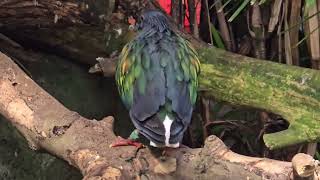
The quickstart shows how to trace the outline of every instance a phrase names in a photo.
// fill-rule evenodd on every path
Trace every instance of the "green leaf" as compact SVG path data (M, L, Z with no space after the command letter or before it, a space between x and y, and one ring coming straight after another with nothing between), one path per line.
M226 50L225 49L225 47L223 42L221 38L219 33L215 27L211 22L210 24L212 35L214 39L215 43L218 48Z
M320 156L319 151L316 151L315 155L315 159L318 160L320 160Z
M267 0L260 0L259 5L261 5L267 2Z
M281 32L280 34L284 34L285 32L289 31L297 26L299 26L311 18L318 15L319 13L320 15L320 11L317 12L307 17L305 17L301 20L303 21L300 21L286 29Z
M240 13L248 4L250 1L251 0L244 0L240 6L239 7L228 20L228 22L232 22Z
M310 37L310 35L316 31L320 28L320 26L319 26L313 30L308 34L307 34L297 43L290 48L296 48L297 47L303 42Z
M254 5L257 0L251 0L250 3L250 5Z
M307 13L310 7L315 6L316 6L316 0L305 0L305 13Z
M232 0L229 0L223 4L221 8L218 9L218 12L222 11L231 1ZM216 2L217 2L217 1L216 0Z

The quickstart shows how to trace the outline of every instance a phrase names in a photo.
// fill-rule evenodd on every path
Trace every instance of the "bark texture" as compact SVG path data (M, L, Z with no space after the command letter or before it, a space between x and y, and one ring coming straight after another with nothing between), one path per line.
M276 179L287 179L292 172L292 166L290 162L284 162L268 159L247 157L231 152L219 139L214 136L209 137L206 142L204 148L198 149L181 148L177 150L172 150L167 153L177 161L177 166L173 168L175 172L168 171L166 161L173 161L168 158L168 160L160 160L153 155L148 148L142 149L138 151L131 147L109 148L109 144L116 138L112 129L113 117L107 117L100 121L85 119L76 113L69 110L42 89L35 83L6 56L0 53L0 95L0 113L13 123L17 128L26 138L33 149L44 149L58 156L67 161L72 165L79 168L85 179L114 178L134 178L144 176L153 179L159 178L170 179L178 178L189 179L210 179L213 177L220 179L241 179L245 177L250 177L250 179L261 179L261 177L272 177Z
M271 149L276 149L295 144L306 142L315 142L320 140L319 123L320 125L320 114L319 110L320 104L320 72L315 70L260 60L232 53L212 47L205 46L188 37L198 49L201 63L200 86L205 95L237 105L243 105L263 109L277 114L289 121L290 125L289 129L284 131L264 135L264 140L267 146ZM112 74L114 69L109 67L114 61L107 59L100 62L100 69L107 75Z
M0 2L0 18L1 26L4 27L16 28L19 27L44 26L53 25L57 23L61 24L66 23L83 23L83 18L80 16L83 15L87 9L86 7L81 8L79 4L74 1L70 0L65 1L51 0L40 0L42 1L34 0L26 0L22 1L12 0L5 0Z
M319 141L320 137L319 127L320 87L320 75L319 71L296 67L289 66L255 59L226 52L213 47L209 47L198 41L191 36L180 32L185 38L191 40L193 45L198 47L199 52L202 63L201 69L200 84L207 94L217 99L240 105L244 105L263 109L280 115L290 122L290 126L288 130L263 136L266 143L269 148L274 149L299 143ZM12 33L11 36L15 38L20 42L38 42L39 47L46 47L56 53L65 55L84 63L92 65L95 61L95 57L104 55L102 46L106 45L106 49L109 49L108 54L121 49L123 44L133 37L128 30L128 26L122 25L118 25L116 29L112 28L107 31L105 37L99 32L103 29L90 29L84 28L81 30L75 28L59 29L56 32L50 29L46 31L41 30L33 31L20 31L20 33ZM115 58L105 63L100 63L100 68L109 70L105 74L113 74L115 62ZM136 7L139 3L130 3L130 1L121 1L131 5L121 5L124 7ZM75 46L86 42L90 43L89 47ZM120 23L124 21L116 21L117 25ZM122 33L118 34L119 28Z
M103 178L124 179L140 178L159 179L213 179L264 179L285 179L292 178L292 163L277 161L269 159L247 157L232 152L216 137L210 136L205 143L204 148L196 149L182 148L168 152L169 158L161 160L147 148L138 151L131 147L109 148L109 144L116 138L112 130L113 122L113 117L107 117L100 121L86 119L75 112L70 111L36 84L6 56L0 53L0 113L13 123L29 142L31 149L43 149L62 158L74 166L79 168L85 179L99 179ZM201 88L209 96L238 105L246 105L268 110L283 116L290 122L290 128L285 131L264 136L266 144L271 148L277 148L301 142L312 141L318 141L320 136L319 129L320 85L320 73L317 71L256 60L205 46L191 37L183 35L193 41L194 45L198 47L202 63L202 70L200 80ZM82 6L66 1L45 0L41 1L19 1L7 0L0 3L0 16L2 24L5 29L43 25L53 25L60 22L73 23L82 23ZM81 56L81 46L75 51L68 45L64 49L68 49L69 54L64 52L63 54ZM14 9L20 6L29 10L24 14L39 12L30 16L25 16ZM134 1L121 1L125 6L140 5ZM67 43L62 42L51 46L59 46ZM92 64L92 60L87 61L83 60L83 63ZM12 7L11 12L4 9ZM118 40L122 40L123 36L118 36ZM138 9L132 8L133 13ZM17 19L22 19L20 24ZM29 17L33 20L25 19Z
M320 135L319 128L320 86L320 73L319 71L260 60L239 55L228 52L212 47L204 46L191 38L187 37L198 47L201 63L200 87L208 95L217 99L239 105L251 106L269 111L280 115L290 122L290 127L288 130L264 136L265 143L269 148L273 149L304 142L312 142L319 141ZM102 51L103 39L92 38L92 33L99 37L99 29L91 29L91 33L80 33L88 30L85 28L81 30L60 30L58 34L50 30L48 32L34 31L42 37L46 37L50 34L56 34L53 38L43 38L41 39L37 36L27 36L34 42L41 42L37 46L46 47L53 47L52 42L63 44L63 46L59 46L62 50L56 49L55 53L61 54L80 62L91 65L95 63L95 57L104 55ZM131 33L125 25L122 29L123 34L120 36L113 36L114 30L109 31L111 37L107 42L107 49L112 49L119 52L124 42L128 41ZM117 58L107 58L96 65L106 76L113 76ZM93 42L88 48L75 46L81 38L83 41ZM67 36L64 34L72 34L71 37L78 37L68 43L63 43L62 39ZM26 33L15 34L15 37L25 37ZM82 55L87 53L87 57ZM95 51L91 50L93 46ZM76 49L76 51L67 51ZM68 53L62 53L66 50ZM114 42L122 42L118 44ZM52 50L55 48L47 48Z
M320 114L319 110L320 104L320 72L315 70L303 68L265 61L234 54L214 48L201 48L199 52L202 62L200 80L200 85L207 95L234 104L254 107L266 110L280 115L290 122L290 126L287 130L271 134L264 134L264 140L269 149L274 149L304 142L320 141L320 134L319 130L320 126Z

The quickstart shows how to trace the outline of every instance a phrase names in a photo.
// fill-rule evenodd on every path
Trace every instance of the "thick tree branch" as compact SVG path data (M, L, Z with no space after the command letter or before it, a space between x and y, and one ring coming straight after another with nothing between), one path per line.
M264 141L269 148L274 149L304 142L320 141L320 113L319 109L320 105L320 71L264 61L235 54L214 48L203 48L198 50L203 64L201 67L202 71L200 79L200 86L205 90L207 95L234 104L254 107L266 110L280 115L290 122L289 130L264 135Z
M275 179L287 179L292 173L292 166L290 162L284 162L268 159L247 157L234 153L227 148L221 140L213 136L209 137L206 142L204 148L198 149L181 148L177 150L168 151L169 155L177 159L177 167L175 171L169 175L167 174L159 174L159 172L166 172L164 164L167 162L162 162L152 154L149 149L145 149L139 150L137 154L135 149L131 147L109 148L109 144L116 138L112 130L113 117L107 117L100 121L85 119L76 113L69 110L42 89L35 83L6 56L0 53L0 87L0 113L16 126L19 131L24 135L33 149L44 149L64 159L74 166L79 168L85 179L112 178L116 177L126 179L130 179L139 176L146 176L151 179L167 178L200 179L212 179L212 177L217 177L217 179L241 179L248 177L251 179L260 179L263 177L267 177Z
M53 25L57 23L61 24L72 23L83 23L83 19L81 16L88 12L86 8L81 8L79 4L74 1L42 0L26 0L22 1L10 0L5 0L0 3L0 18L1 26L4 27L16 28L21 27L35 27Z
M212 136L207 140L204 148L198 149L183 148L169 153L172 157L177 158L177 170L169 176L156 174L163 163L153 156L148 149L140 150L137 154L135 149L127 147L112 149L108 148L109 144L115 137L112 130L112 117L108 117L101 121L89 120L82 117L76 113L70 111L39 87L28 77L5 55L0 54L0 113L13 123L26 138L32 148L37 149L42 148L64 159L81 170L86 179L103 177L107 178L114 177L131 178L139 176L147 176L151 178L170 178L174 177L186 179L211 179L215 177L219 179L243 179L247 177L251 179L260 179L264 177L276 179L287 179L292 173L291 163L259 158L254 158L242 156L229 151L220 140ZM209 96L236 104L252 106L272 111L281 115L291 122L289 130L264 137L270 148L276 148L299 142L319 140L319 104L320 98L319 89L320 77L319 72L262 61L253 60L246 57L233 54L213 48L209 49L196 41L189 36L185 36L197 44L203 64L202 67L201 86ZM32 8L32 12L41 12L36 16L22 16L13 10L8 12L1 8L17 7L19 1L8 0L0 3L0 16L3 27L8 28L42 25L53 25L57 17L53 12L60 11L64 9L52 2L59 2L54 0L40 1L48 4L41 7L47 11L38 10L38 6L22 3L23 8ZM72 10L71 5L66 17L58 13L58 22L76 22L81 23L83 13L78 13L81 7ZM283 138L289 134L294 134L296 138ZM79 53L69 48L73 55ZM66 1L62 1L63 6L69 5ZM21 17L21 21L15 21L16 17ZM130 0L126 3L132 5ZM1 18L1 12L5 14ZM29 17L33 20L28 21Z
M264 140L266 144L270 149L274 149L305 142L314 142L320 140L320 113L319 109L320 105L320 71L264 61L235 54L212 47L208 47L198 46L198 50L202 64L201 66L200 83L201 88L205 93L208 96L237 105L243 105L263 109L277 114L289 121L290 125L289 129L284 131L271 134L264 135ZM110 75L115 68L109 68L113 59L107 59L104 61L100 61L100 68L106 75Z
M291 123L288 130L272 134L264 135L264 139L267 146L272 149L278 148L299 143L319 141L320 137L319 127L320 115L319 109L320 105L320 72L314 70L265 61L238 55L211 47L197 45L202 64L201 68L200 83L201 89L205 91L205 94L220 100L234 104L254 107L266 110L280 115ZM62 54L81 62L92 65L97 57L103 55L104 39L90 37L94 34L98 37L102 37L98 28L92 28L90 33L81 33L87 31L87 28L74 29L70 28L64 31L60 29L56 33L51 30L45 30L33 31L33 34L41 34L41 37L50 37L45 34L57 34L51 38L40 38L35 35L31 35L26 38L27 32L14 33L14 37L21 41L29 38L31 42L39 42L38 47L52 47L47 49L53 50L56 44L60 45L61 51L54 51L61 54L67 50L77 50ZM123 34L119 36L114 35L115 31L112 29L105 34L112 36L107 42L107 49L112 49L119 52L124 42L128 41L128 36L131 36L127 26L121 26ZM114 72L117 59L113 57L100 61L90 72L101 71L108 76L112 76ZM78 47L79 40L84 42L86 38L88 42L93 42L90 47ZM78 37L66 43L62 40L68 32L73 37Z

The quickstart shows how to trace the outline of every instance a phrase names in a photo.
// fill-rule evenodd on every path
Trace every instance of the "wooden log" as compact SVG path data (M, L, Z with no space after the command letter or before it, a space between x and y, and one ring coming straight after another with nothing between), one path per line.
M249 106L266 110L277 114L289 121L290 125L289 129L281 132L265 135L264 138L266 144L270 149L274 149L299 143L319 141L320 136L319 129L320 114L319 110L320 104L320 72L314 70L265 61L247 57L235 54L212 47L198 45L198 50L202 64L201 68L200 83L201 89L205 90L205 94L214 98L234 104ZM47 47L51 47L50 42L58 43L58 48L77 49L63 54L73 58L76 61L92 65L96 62L96 57L103 56L104 39L89 36L93 33L99 34L99 30L94 30L86 35L86 28L74 30L69 29L57 31L49 30L49 32L41 33L38 31L39 34L54 34L53 38L45 38L41 39L36 36L29 36L31 42L41 42L38 46ZM128 26L123 26L121 31L125 33L120 36L114 36L115 31L111 29L106 34L117 38L106 40L108 45L105 49L112 49L112 51L120 51L124 42L128 41L128 30ZM106 75L112 76L114 72L117 58L107 58L106 61L101 61L96 67ZM64 35L73 32L77 32L71 36L74 39L67 43L63 43ZM79 40L86 42L95 42L90 46L79 46ZM63 51L55 51L55 53L61 55ZM28 33L22 33L21 38ZM92 72L98 71L93 68ZM14 35L19 38L19 34ZM90 50L95 46L94 50ZM100 38L102 36L100 31Z
M177 177L187 177L205 179L211 179L215 177L222 179L242 179L248 177L252 179L260 179L264 177L279 179L287 179L292 173L291 163L259 158L250 158L233 153L226 148L214 136L207 139L204 149L180 149L169 154L177 159L177 169L171 176L165 175L158 175L154 170L158 168L159 162L147 149L139 150L137 155L134 148L105 149L115 137L112 131L111 116L101 121L90 121L68 110L39 87L5 56L1 53L0 64L0 112L14 124L28 140L32 148L42 148L66 160L71 164L79 168L87 179L103 177L105 178L116 177L128 178L145 176L153 178L162 177L168 178ZM201 79L201 86L208 90L207 95L236 104L253 106L269 110L282 115L289 120L291 124L288 135L292 134L286 141L281 138L283 134L276 134L268 140L267 135L265 139L272 149L299 142L318 140L319 135L316 130L319 119L311 117L318 117L319 93L319 72L301 68L292 68L287 66L253 59L233 54L213 48L209 48L199 45L199 51L203 64ZM206 85L208 81L205 75L216 78L218 82L213 81ZM271 71L259 71L265 66L271 67ZM14 28L16 24L7 24ZM128 157L134 161L127 162ZM290 109L297 105L296 109Z
M233 104L249 106L266 110L280 115L290 123L289 129L280 132L264 135L264 140L266 144L270 149L274 149L304 142L312 142L320 140L320 113L319 109L320 105L320 72L310 69L292 66L260 60L230 53L216 48L202 48L199 52L202 62L201 68L200 83L201 88L205 90L207 95Z
M260 60L232 53L212 47L198 45L198 50L201 62L200 86L205 95L237 105L243 105L266 110L280 115L290 123L289 129L284 131L264 135L264 140L266 144L270 149L274 149L305 142L315 142L320 140L320 133L318 130L320 127L320 113L319 109L320 105L320 72L315 70ZM113 73L114 68L110 68L110 65L117 65L110 59L106 59L107 62L101 61L99 68L106 74L109 75Z
M0 72L0 113L10 121L22 134L28 140L30 147L36 150L43 149L65 160L75 167L79 168L85 179L113 178L128 179L141 178L146 177L150 179L211 179L215 176L215 179L260 179L264 177L271 179L288 179L293 170L290 162L284 162L262 158L254 158L240 155L232 152L216 136L211 136L206 140L204 148L192 149L185 147L168 151L167 159L161 160L147 148L138 150L132 147L109 148L110 143L116 139L116 137L113 132L113 117L107 117L100 121L86 119L75 112L70 111L41 88L34 82L6 56L0 53ZM168 163L174 167L166 170L162 168L166 161L173 162L173 159L177 163Z
M72 1L44 0L5 0L0 2L0 16L1 28L10 28L10 29L22 27L38 27L58 24L79 23L83 23L84 19L80 16L84 15L87 10L85 7L81 8L80 4L76 2Z
M297 153L294 157L293 156L292 163L294 171L294 179L297 180L311 180L315 179L314 176L316 168L316 165L315 161L312 156L305 154L301 153Z

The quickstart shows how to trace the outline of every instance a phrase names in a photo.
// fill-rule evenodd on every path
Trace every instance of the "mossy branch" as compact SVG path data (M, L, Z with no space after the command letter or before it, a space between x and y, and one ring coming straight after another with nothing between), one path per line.
M285 131L264 135L264 140L266 144L270 149L274 149L304 142L320 141L320 73L319 71L260 60L238 55L215 48L203 48L198 50L202 61L200 80L201 89L205 90L205 94L214 98L234 104L248 106L263 109L280 115L284 118L289 121L290 125L289 129Z
M193 149L188 148L168 149L166 153L168 158L159 160L160 155L145 148L138 150L132 147L107 148L116 138L113 129L113 117L107 117L99 121L87 119L74 112L69 110L46 92L33 81L8 57L0 52L0 88L0 113L10 122L14 125L27 140L30 146L34 149L43 149L65 160L80 170L83 175L83 180L104 179L213 179L251 179L256 180L266 177L273 179L285 180L293 173L292 162L284 162L263 158L257 158L240 155L235 153L228 149L220 139L214 136L208 137L203 148ZM175 167L168 166L169 164L172 166L172 160Z
M282 138L281 133L267 134L264 137L266 145L271 149L280 148L289 145L305 142L319 141L320 133L319 129L320 113L320 72L314 70L265 61L235 54L212 47L204 46L197 44L198 50L202 64L201 68L200 83L201 88L208 96L237 105L243 105L263 109L278 114L290 122L290 129L294 130L295 137L289 140ZM63 54L68 56L68 58L76 60L80 62L93 65L96 57L101 56L101 53L94 52L89 48L77 47L79 51ZM99 61L98 71L103 71L105 75L109 76L114 74L117 58L109 58L104 61ZM127 27L122 25L123 35L110 40L106 44L111 45L106 49L120 50L122 47L119 42L127 41ZM50 46L51 40L42 37L40 45L46 44ZM92 28L90 34L100 34L101 29L97 28ZM81 57L82 54L90 54L91 58L87 58L84 62L81 58L73 58L75 57ZM96 43L95 47L104 46L103 39L99 39L102 42ZM27 36L33 41L38 42L39 38L38 39L34 36ZM87 31L87 27L82 29L78 27L78 31L71 31L81 33L81 31ZM74 48L77 41L71 41L69 46ZM33 34L46 34L45 32L37 31ZM19 33L15 32L14 36L19 38ZM58 33L63 34L63 30L59 29ZM63 38L63 36L53 36L57 38ZM110 29L110 34L115 32ZM87 36L88 40L93 36ZM50 31L52 35L55 31ZM26 33L20 32L22 35ZM72 35L77 37L77 34ZM54 52L59 54L59 51ZM70 29L66 30L70 32Z
M200 81L201 88L205 90L207 95L233 104L249 106L266 110L280 115L290 122L290 126L288 131L270 134L266 134L264 138L266 145L271 149L279 148L297 143L319 141L320 137L320 72L318 71L259 60L235 54L207 46L191 37L182 33L184 37L192 41L195 46L199 47L199 52L202 63L202 67ZM120 26L124 21L117 21L117 28L122 29L122 35L106 41L107 49L117 50L122 48L121 43L114 42L125 41L128 33L126 25ZM67 49L67 56L82 57L76 53L89 54L93 56L89 58L92 64L93 57L101 55L83 47L78 47L79 51L70 51L69 46L73 46L72 43L62 51ZM132 8L132 2L128 0L123 0L121 4L126 11L130 14L130 9L140 9L138 8ZM116 63L106 63L105 65L109 72L105 74L112 74L114 69L109 67ZM79 31L72 31L75 37L79 37ZM46 39L41 36L37 36L42 38L41 45L45 44ZM99 44L103 45L105 39L101 38ZM115 31L111 29L107 33L111 34ZM36 37L32 37L32 42L36 41ZM101 34L101 29L99 29L97 34ZM89 35L88 39L95 37ZM47 39L49 44L53 41ZM81 61L84 63L89 63L89 61ZM16 32L12 36L17 37ZM59 34L64 30L60 29ZM104 70L103 63L101 68ZM293 139L290 134L294 135Z

